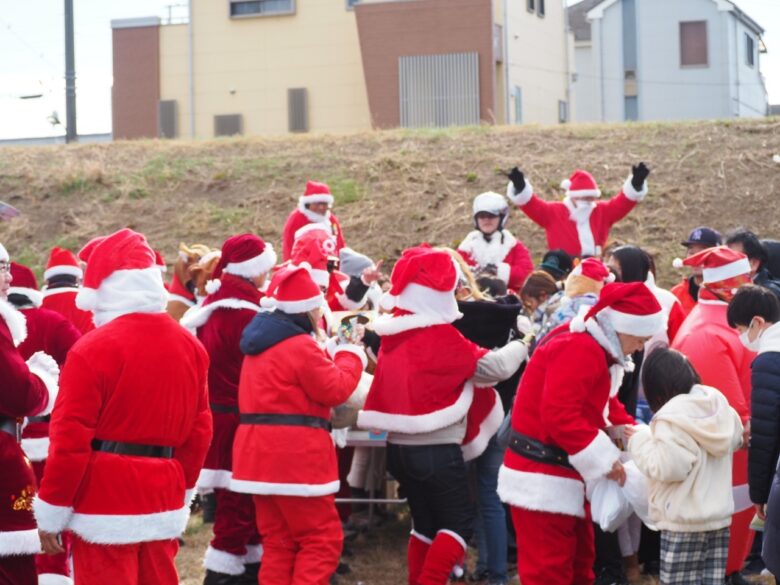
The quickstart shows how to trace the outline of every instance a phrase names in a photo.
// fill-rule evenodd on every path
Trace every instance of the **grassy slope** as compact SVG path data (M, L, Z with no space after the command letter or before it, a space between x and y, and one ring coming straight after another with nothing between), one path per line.
M76 248L92 236L127 225L146 233L152 243L172 259L179 241L200 242L218 246L227 235L250 229L277 243L286 217L308 178L329 182L336 196L336 208L350 245L375 257L393 260L405 246L424 241L454 245L470 228L471 197L486 190L504 191L505 181L495 170L520 164L539 193L551 199L562 196L557 184L577 166L591 170L607 196L619 190L631 164L644 159L653 169L649 198L613 231L613 236L641 244L657 254L662 280L668 284L677 278L669 265L680 249L677 243L694 225L707 224L725 230L744 223L764 235L780 235L775 206L780 190L780 166L772 162L772 155L780 152L780 119L668 124L497 128L485 127L445 130L376 132L345 136L304 136L203 141L144 141L69 146L0 149L0 197L21 209L25 217L0 225L0 239L17 259L39 269L52 245ZM509 225L538 258L546 250L542 231L517 211Z

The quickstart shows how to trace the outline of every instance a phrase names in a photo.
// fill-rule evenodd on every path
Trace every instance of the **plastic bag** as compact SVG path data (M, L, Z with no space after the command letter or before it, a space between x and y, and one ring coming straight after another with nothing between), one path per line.
M619 527L632 515L634 511L622 489L617 482L602 477L587 484L587 497L591 504L591 513L593 521L599 524L602 530L606 532L614 532Z
M646 477L641 472L633 461L628 461L623 464L626 475L626 481L622 489L622 491L633 510L646 526L653 530L657 530L652 524L649 517L649 491Z

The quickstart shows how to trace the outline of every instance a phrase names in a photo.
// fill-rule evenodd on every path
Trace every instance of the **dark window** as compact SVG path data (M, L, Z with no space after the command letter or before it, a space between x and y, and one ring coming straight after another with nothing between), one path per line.
M755 63L755 43L753 39L750 35L746 33L746 61L748 66L753 67Z
M178 134L177 123L178 114L177 113L177 104L176 100L162 100L158 102L158 136L162 138L176 138Z
M535 0L527 0L527 9L528 11L533 13L536 9L536 5Z
M243 134L243 122L241 114L232 114L228 115L214 115L214 137L239 135Z
M295 11L294 0L253 0L249 1L239 0L231 0L230 5L230 15L235 16L285 14L292 13Z
M538 5L537 8L537 12L540 17L544 17L545 15L545 0L537 0Z
M288 130L291 132L308 132L309 128L308 105L308 96L306 88L290 88L288 91Z
M559 123L564 123L568 122L569 115L568 110L568 102L559 100L558 104L559 114Z
M680 42L681 66L708 66L708 50L707 27L706 21L680 22Z

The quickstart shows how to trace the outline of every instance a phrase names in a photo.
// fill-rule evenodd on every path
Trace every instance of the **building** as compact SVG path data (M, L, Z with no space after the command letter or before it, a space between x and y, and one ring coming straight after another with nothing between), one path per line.
M562 1L524 0L225 0L221 2L191 0L188 23L165 25L157 18L112 20L114 77L113 98L113 134L116 139L160 136L204 138L237 134L258 135L297 132L341 133L377 128L442 126L487 123L558 123L568 119L567 45Z
M767 93L760 69L760 53L765 52L761 38L764 30L730 0L584 0L568 9L569 24L574 36L574 81L572 88L575 104L574 121L675 120L766 116L768 111Z

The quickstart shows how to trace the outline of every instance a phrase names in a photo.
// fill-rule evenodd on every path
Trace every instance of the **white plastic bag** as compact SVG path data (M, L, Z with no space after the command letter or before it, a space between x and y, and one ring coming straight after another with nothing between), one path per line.
M622 489L617 482L602 477L587 484L587 497L591 504L591 513L593 521L599 524L602 530L606 532L613 532L627 520L633 512L632 508Z
M622 489L623 493L633 510L642 521L649 529L656 530L649 519L649 492L646 478L633 461L628 461L623 464L626 475L626 481Z

